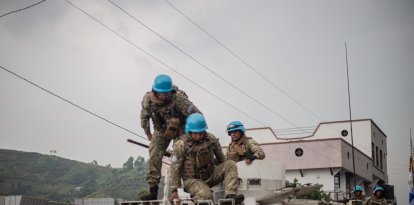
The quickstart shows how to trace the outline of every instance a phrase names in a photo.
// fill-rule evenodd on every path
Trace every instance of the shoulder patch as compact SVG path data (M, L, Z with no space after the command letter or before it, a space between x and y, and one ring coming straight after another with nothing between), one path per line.
M189 113L189 114L193 112L194 107L195 106L191 104L187 109L187 113Z

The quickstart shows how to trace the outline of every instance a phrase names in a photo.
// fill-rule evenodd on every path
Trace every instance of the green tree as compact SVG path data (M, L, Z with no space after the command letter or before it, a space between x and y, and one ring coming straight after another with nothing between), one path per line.
M320 187L314 190L310 193L309 194L298 197L296 198L299 199L304 199L319 200L323 200L328 202L332 200L329 195L322 190L322 187Z
M135 161L134 163L134 167L137 169L140 169L144 167L145 165L145 159L143 157L139 156L138 156Z
M286 187L290 187L295 188L301 186L301 185L302 184L298 183L298 179L294 178L293 183L292 183L287 180L286 181Z
M123 165L123 169L127 171L129 171L133 170L134 165L133 161L134 163L134 158L131 156Z

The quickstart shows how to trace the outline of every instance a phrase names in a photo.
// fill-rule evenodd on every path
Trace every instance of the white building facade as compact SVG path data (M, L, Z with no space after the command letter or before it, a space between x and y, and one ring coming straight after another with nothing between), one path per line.
M324 192L331 193L332 198L339 200L349 195L355 185L359 185L363 187L367 196L372 195L373 188L377 185L387 184L388 180L387 169L387 137L383 131L370 119L365 119L361 120L352 120L352 127L354 150L352 151L351 132L350 121L341 121L320 123L311 135L299 138L278 138L275 133L271 128L259 128L247 129L246 135L253 138L260 143L266 154L266 160L282 162L286 168L286 180L292 182L296 178L300 184L322 184ZM355 176L353 166L353 151L355 156Z

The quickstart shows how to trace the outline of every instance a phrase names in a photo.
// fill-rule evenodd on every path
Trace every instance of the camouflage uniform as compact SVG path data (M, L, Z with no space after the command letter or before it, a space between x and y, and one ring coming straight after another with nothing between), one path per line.
M362 192L359 196L355 197L355 199L362 202L363 203L365 203L365 197L366 196L362 195Z
M382 197L380 198L379 199L374 196L370 198L364 203L367 205L386 205L388 204L386 199Z
M350 198L348 203L345 204L354 205L362 205L366 203L365 196L361 194L360 196L355 196L355 193L354 196Z
M263 150L257 142L253 139L243 134L243 135L238 141L230 143L227 149L226 154L227 159L232 160L236 162L245 160L247 156L251 156L253 155L258 159L263 159L265 158L265 154Z
M226 160L218 140L213 134L206 132L205 133L204 139L198 142L194 141L189 134L181 136L173 145L173 154L171 168L171 188L176 189L181 187L181 178L183 181L185 188L195 200L213 200L213 196L210 188L222 182L223 182L226 195L233 194L237 194L238 180L237 166L234 161ZM215 161L220 164L217 167Z
M168 125L174 119L177 125L176 136L180 136L183 132L185 124L185 120L187 116L193 113L200 112L187 97L187 95L182 91L175 87L169 100L163 101L157 99L154 92L149 92L143 97L141 115L140 113L141 121L141 126L147 135L151 134L150 125L150 119L152 120L154 127L153 137L149 146L149 157L146 182L152 187L157 186L159 183L161 176L162 159L171 141L175 137L167 137L165 132L169 130Z

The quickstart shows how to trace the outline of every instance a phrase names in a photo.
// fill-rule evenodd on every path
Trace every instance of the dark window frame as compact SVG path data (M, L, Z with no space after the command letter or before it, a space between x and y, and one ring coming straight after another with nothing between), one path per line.
M334 188L338 188L339 190L340 186L340 183L341 185L340 180L340 173L339 172L335 175L334 176Z
M372 159L375 165L375 152L374 154L375 148L373 141L372 144Z
M383 154L381 148L380 150L380 168L382 171L383 167Z

